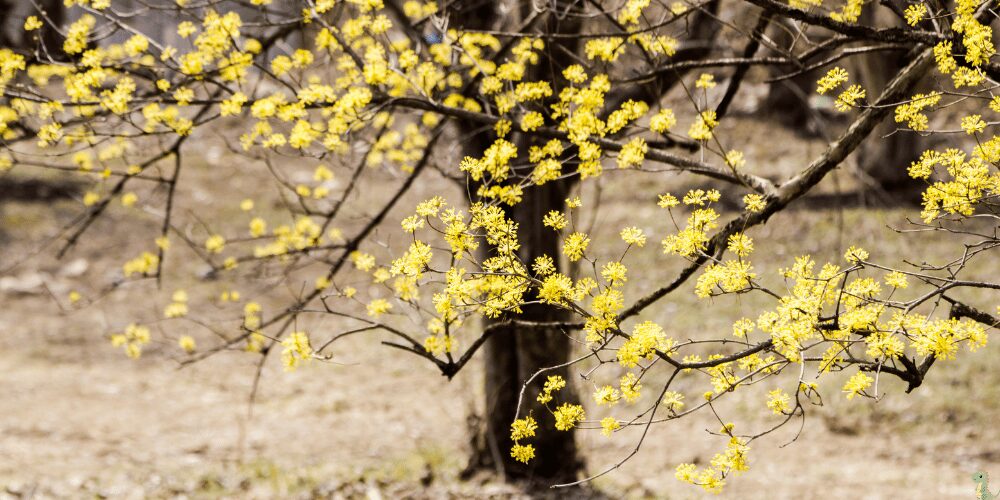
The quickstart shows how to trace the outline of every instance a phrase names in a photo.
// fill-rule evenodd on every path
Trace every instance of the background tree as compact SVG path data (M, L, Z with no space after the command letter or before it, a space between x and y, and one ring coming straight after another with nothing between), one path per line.
M187 334L176 339L192 363L233 348L258 354L261 367L276 352L287 369L331 358L344 336L378 332L387 346L424 358L448 378L456 376L482 348L486 364L486 429L471 466L488 466L512 478L574 486L615 469L639 451L647 429L701 411L717 416L724 448L708 465L678 464L677 478L717 492L731 474L747 470L749 443L804 415L823 391L827 372L849 370L846 397L877 396L879 376L890 373L917 388L935 360L953 358L959 346L981 347L996 319L959 294L1000 287L971 264L997 247L996 208L1000 140L986 137L985 109L1000 112L991 93L995 52L986 4L960 3L952 10L916 2L901 11L906 27L862 18L862 4L781 3L771 0L658 4L643 0L607 5L601 2L391 3L375 0L302 2L293 9L265 1L114 4L105 0L77 0L66 25L36 14L22 23L29 34L49 26L61 36L65 61L48 53L46 43L0 49L4 169L80 176L91 182L80 214L59 237L59 256L71 251L113 203L150 210L148 250L126 262L105 293L146 280L162 287L179 280L168 272L180 245L206 264L203 280L262 279L271 285L257 298L225 296L218 315L197 289L174 289L162 314L167 320L189 319L214 337L208 348ZM950 231L963 238L954 262L881 265L861 248L849 246L842 262L819 265L806 255L789 262L777 282L752 266L753 231L811 192L891 118L903 134L956 135L947 122L976 142L950 142L970 149L925 152L906 172L925 183L921 231ZM837 94L833 105L848 121L823 152L789 175L745 162L737 133L721 124L758 67L780 68L778 79L821 70L816 92ZM214 136L272 175L281 204L276 215L248 197L233 216L209 218L175 203L199 141ZM594 240L582 214L595 200L584 191L609 175L657 176L678 172L700 185L683 194L639 193L666 212L619 229L617 240ZM672 294L692 292L706 299L743 293L769 303L725 332L675 332L653 314ZM599 429L609 437L632 426L645 429L632 452L604 470L580 479L573 429ZM719 406L729 393L767 387L761 408L776 415L773 427L746 430L726 420ZM900 55L892 77L865 88L842 66L870 53ZM111 343L134 358L150 340L149 318L130 318L110 335ZM645 252L683 266L678 273L630 268L632 256ZM627 277L636 272L656 273L662 284L654 290L630 290ZM180 42L137 26L151 15L176 28ZM771 26L794 27L796 36L780 41L767 35ZM722 184L737 213L722 211ZM652 231L664 232L659 246L646 244ZM335 329L316 327L323 318L338 318ZM764 129L748 140L769 140Z

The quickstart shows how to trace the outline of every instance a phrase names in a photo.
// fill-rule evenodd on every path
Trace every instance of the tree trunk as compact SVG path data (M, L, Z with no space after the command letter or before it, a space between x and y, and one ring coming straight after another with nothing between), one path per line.
M525 412L532 410L539 426L536 436L529 441L536 448L536 457L526 465L511 458L510 428L524 382L540 369L566 363L572 348L570 338L561 331L508 327L495 332L484 345L483 354L485 366L485 425L473 439L473 453L467 471L484 470L496 471L506 480L526 481L541 486L575 480L583 467L583 460L579 457L573 432L555 430L553 418L535 402L546 376L539 377L524 393ZM507 210L508 216L519 224L520 258L529 265L537 256L550 255L558 261L560 253L558 237L541 223L543 216L552 210L563 211L571 182L559 181L526 189L521 203ZM449 19L467 28L485 29L505 24L498 14L498 2L470 3L466 5L458 4ZM560 72L548 57L544 57L526 72L524 81L549 80L558 89ZM560 321L568 319L566 312L538 305L526 305L518 318L533 321ZM464 151L468 156L479 157L495 138L490 131L465 136ZM546 32L579 32L579 22L564 20L541 28ZM579 402L570 383L558 393L558 401ZM548 47L546 53L557 53L561 50L577 51L576 41L567 39L562 48ZM526 157L530 143L521 136L515 135L521 158ZM545 373L562 376L571 382L567 368ZM525 17L515 4L508 18ZM463 130L476 130L477 125L459 123ZM531 4L525 3L519 7L527 10Z
M923 183L909 177L907 170L911 163L919 158L922 140L915 132L897 131L898 125L889 115L862 144L856 154L857 164L867 191L874 191L878 194L888 194L892 197L902 196L918 203L920 198L910 198L922 191ZM888 82L904 65L901 59L905 52L888 52L882 53L863 54L858 58L852 72L870 96L878 95ZM866 5L862 13L861 22L881 26L899 24L890 10L877 5Z
M916 133L897 131L897 125L889 115L862 144L856 154L861 193L878 195L884 201L897 201L901 197L915 201L920 199L911 197L922 190L922 184L908 176L907 167L918 158L924 141ZM771 84L764 109L773 110L771 118L786 126L812 133L818 132L823 125L815 120L816 112L809 106L809 96L815 92L815 81L830 68L826 67ZM851 83L859 83L865 88L870 99L878 95L888 82L904 65L901 59L905 52L877 52L848 59L846 67L851 75ZM890 10L876 3L864 6L860 23L873 26L902 25ZM779 45L786 46L792 41L791 30L773 30L772 36ZM772 76L795 70L788 66L776 66L771 71Z
M821 72L814 70L770 84L761 111L767 114L768 118L782 125L810 136L816 136L823 124L817 120L817 111L810 108L809 97L814 90L817 77ZM792 21L779 17L768 34L778 46L785 47L792 45L794 41L793 33L795 33ZM777 65L769 68L769 76L776 77L797 70L794 66ZM780 54L772 51L769 55L775 56Z
M473 466L495 468L507 478L547 483L574 481L584 465L578 454L573 432L555 430L553 419L543 411L539 412L535 400L546 377L541 375L524 393L525 409L536 408L534 415L539 424L539 432L530 442L535 446L536 456L528 465L514 461L510 455L510 429L522 384L539 369L568 362L572 346L569 336L558 330L522 330L514 326L503 328L492 335L484 347L486 409L485 436L478 440L479 448L473 458ZM520 224L521 258L530 263L535 257L547 254L559 257L559 242L551 230L541 224L542 217L551 210L563 211L568 189L567 182L554 182L528 190L523 201L512 210L511 217ZM565 311L535 304L525 306L519 318L531 321L564 321L569 318ZM561 375L570 383L558 393L558 401L578 402L567 367L545 373L545 375Z
M44 46L42 54L57 60L65 60L65 55L63 51L63 36L58 32L56 28L61 28L65 20L65 15L66 11L64 2L57 0L44 0L39 2L46 15L52 24L46 24L41 33L41 42Z
M24 0L0 0L0 45L10 48L21 49L27 52L35 50L34 33L24 31L23 25L26 18L33 15L44 20L39 10L57 27L61 27L65 20L65 7L62 0L37 0L37 6L31 2ZM49 52L54 58L61 57L62 51L61 45L63 40L54 27L47 22L40 31L41 41Z

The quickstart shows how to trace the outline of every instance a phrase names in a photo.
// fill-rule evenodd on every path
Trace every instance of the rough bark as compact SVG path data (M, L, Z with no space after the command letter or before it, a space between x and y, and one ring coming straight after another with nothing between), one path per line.
M818 71L809 71L788 79L777 81L770 85L761 110L769 115L770 119L786 127L797 130L809 135L815 135L822 124L816 122L815 111L811 109L808 99L817 78ZM785 47L790 46L793 41L794 26L789 19L780 18L774 22L773 29L768 31L768 35L778 46ZM769 72L771 77L777 77L793 70L792 66L772 66Z
M578 453L573 431L557 431L550 415L533 412L539 424L538 436L530 441L536 448L536 458L525 465L510 457L510 428L523 384L539 369L564 363L568 360L572 347L569 337L557 330L520 329L512 326L497 331L487 341L483 348L485 397L485 413L479 435L473 437L474 448L468 471L483 469L495 471L507 479L547 486L554 483L575 480L584 464ZM522 261L529 262L542 255L560 256L559 243L552 230L543 226L542 217L551 210L563 211L571 184L566 181L557 181L527 190L522 202L508 211L508 216L519 223ZM464 26L486 28L498 19L496 4L475 4L451 16L451 23L462 20ZM559 321L569 319L563 311L529 304L517 318L532 321ZM479 157L494 139L489 132L467 136L464 146L466 154ZM560 70L552 71L551 59L545 57L525 75L525 81L554 80ZM525 402L532 407L545 377L540 377L525 393ZM572 32L580 27L563 21L558 25L553 22L542 27L545 31ZM571 383L559 393L559 400L578 402ZM520 136L514 136L520 151L526 152L530 144ZM571 381L567 369L559 369L545 375L560 375ZM568 42L560 50L576 51L575 42ZM462 124L463 130L472 130L482 125ZM549 46L548 53L559 53L555 48Z
M550 415L534 413L540 427L537 437L531 440L536 450L536 458L526 465L510 458L510 429L522 384L540 368L558 365L568 361L572 347L569 337L559 330L522 330L512 325L494 333L484 346L486 410L484 435L472 464L499 470L506 478L545 483L573 481L584 464L578 454L573 432L555 430ZM511 216L521 224L522 259L528 262L541 255L559 255L558 239L539 222L549 210L563 210L568 186L564 183L550 183L529 191L529 195L512 211ZM536 305L527 305L519 317L531 321L564 321L568 319L563 311ZM561 375L571 383L557 395L560 400L577 402L568 370L564 368L545 373L548 375ZM528 408L532 407L545 377L540 377L525 391L525 401Z
M904 197L917 203L924 184L908 176L907 167L919 157L923 141L920 136L912 132L896 131L898 126L890 116L883 120L861 146L856 155L857 164L866 191L889 195L894 198ZM855 60L852 72L856 72L862 86L872 95L884 88L891 78L905 66L905 52L863 54ZM881 25L892 24L895 18L887 8L870 5L865 7L861 19L864 23Z
M924 144L921 137L911 132L896 132L897 126L890 115L878 125L875 131L861 146L855 154L861 190L885 202L907 199L919 201L918 194L922 189L921 183L910 178L907 173L908 165L918 158ZM771 118L784 125L799 130L815 133L822 127L808 101L814 90L816 80L829 68L822 68L771 85L764 109L775 110ZM906 51L864 53L848 60L846 66L852 76L852 83L859 83L867 90L869 97L877 95L906 64ZM886 7L874 4L865 5L860 21L861 25L878 26L900 25L898 18ZM773 30L772 36L779 45L789 45L791 29ZM789 67L776 66L771 73L776 75L789 71Z

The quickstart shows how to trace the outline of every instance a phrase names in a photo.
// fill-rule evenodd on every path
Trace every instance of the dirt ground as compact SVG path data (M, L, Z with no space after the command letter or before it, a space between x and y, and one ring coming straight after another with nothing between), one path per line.
M258 357L233 350L182 368L175 338L182 334L194 334L200 345L211 345L212 337L192 322L150 320L155 338L140 360L129 360L106 337L131 321L160 317L171 288L200 286L213 295L230 285L189 283L182 275L197 268L197 262L184 263L161 292L151 283L128 285L103 296L99 290L114 279L122 261L147 247L155 233L148 217L114 209L68 257L60 261L32 251L80 208L75 202L39 203L0 200L0 291L0 498L313 498L503 498L524 496L515 485L499 484L485 476L459 480L474 415L482 412L481 367L475 363L450 383L424 360L380 346L376 337L352 336L339 343L332 362L315 362L293 373L284 373L274 358L265 365L252 414L249 402ZM1000 477L1000 433L994 423L1000 412L1000 348L994 340L986 349L934 367L926 384L907 396L899 384L885 383L881 402L843 400L836 377L827 383L826 404L809 410L800 436L798 422L752 444L750 472L731 479L722 499L872 498L974 498L973 472L983 469ZM762 255L757 268L772 274L798 254L812 252L817 260L838 258L845 242L866 244L875 255L890 259L913 243L899 236L884 240L887 225L903 225L912 208L855 209L792 210L752 234ZM703 498L704 493L673 478L678 462L706 462L723 445L704 431L718 427L709 420L692 418L653 428L637 456L618 470L593 482L594 493L614 498ZM692 286L663 301L648 319L668 319L675 332L726 331L734 318L759 310L754 300L719 299L715 305L695 300ZM238 196L216 198L200 180L227 175L236 194L264 190L217 146L197 157L183 199L197 207L218 207L219 217L238 216ZM613 234L635 217L650 221L655 193L637 205L633 181L610 176L599 196L606 210L594 221L595 234ZM579 436L592 473L624 457L637 443L630 433L613 441L591 431ZM746 152L751 165L765 158L787 167L823 146L788 135ZM763 426L762 401L737 394L727 408L736 422ZM263 296L268 285L245 276L235 283L246 297ZM943 239L929 242L929 259L955 252ZM849 184L849 173L840 172L822 188L828 193ZM83 292L87 307L70 307L65 297L71 289ZM652 261L633 264L643 269L670 270L675 264ZM310 329L335 331L336 319L316 319ZM691 181L677 178L652 187L654 191L685 186ZM415 192L398 213L404 214L422 194ZM636 291L654 287L656 272ZM650 227L655 242L666 230ZM982 272L1000 276L997 265ZM726 314L705 315L710 306Z

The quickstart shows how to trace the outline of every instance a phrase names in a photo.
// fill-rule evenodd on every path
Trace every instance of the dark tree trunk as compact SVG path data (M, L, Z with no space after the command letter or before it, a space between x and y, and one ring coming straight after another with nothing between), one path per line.
M41 42L43 47L40 51L43 58L50 57L57 60L61 60L65 58L63 50L63 38L59 33L56 28L60 28L65 22L65 6L63 1L59 0L44 0L39 2L52 24L46 24L41 31Z
M786 127L811 135L816 135L822 125L817 119L816 111L810 107L809 97L814 90L818 72L814 70L770 84L762 110L769 115L768 118ZM790 20L779 18L774 23L774 29L769 30L768 34L778 46L787 47L794 41L792 34L794 30ZM794 66L772 66L769 71L771 77L776 77L797 71ZM779 55L773 52L768 55Z
M38 32L26 32L23 27L26 18L33 15L45 21L45 16L58 28L65 22L65 8L63 0L37 0L38 9L32 2L25 0L0 0L0 44L5 47L32 51L35 47L34 36L39 35L44 46L54 58L62 55L62 38L47 20L44 27ZM40 50L43 60L46 51ZM39 10L44 14L44 18Z
M514 461L510 456L510 429L522 384L541 368L559 365L568 361L572 346L570 339L564 332L557 330L522 330L516 327L507 327L493 334L485 346L485 391L486 397L485 434L479 443L473 465L501 470L506 478L548 483L572 481L583 468L583 462L578 453L573 432L555 430L553 418L537 407L535 400L546 377L539 377L524 393L525 410L535 408L534 414L539 424L537 436L530 441L536 448L536 457L528 465ZM563 211L568 189L566 182L554 182L528 190L524 200L512 210L511 217L519 223L522 248L521 256L526 263L541 255L559 256L559 241L550 229L541 224L542 217L551 210ZM564 311L538 305L527 305L518 318L531 321L564 321L570 318ZM544 375L561 375L570 383L558 393L558 401L578 402L568 370L562 367Z
M906 200L917 201L923 184L908 177L907 167L918 158L924 142L920 136L911 132L896 132L897 126L890 114L862 144L855 154L861 186L860 191L882 202ZM771 84L764 109L775 110L770 118L789 127L813 133L819 133L824 124L817 120L816 110L810 106L809 97L815 93L815 81L829 68L827 67ZM845 64L851 75L851 83L857 83L866 89L869 99L878 95L888 82L904 65L903 57L906 52L877 52L853 57ZM876 4L865 5L860 21L862 24L877 26L895 25L902 26L890 9ZM773 30L772 35L779 45L786 46L792 41L789 30ZM793 67L777 66L771 71L774 76L794 71Z
M510 428L523 384L539 369L562 364L568 360L572 347L569 337L561 331L525 330L510 326L495 332L484 345L483 354L485 366L485 424L473 438L474 448L467 472L482 470L496 471L508 480L518 480L546 486L556 483L575 480L583 468L572 431L559 431L554 428L554 419L534 401L546 377L541 375L525 393L523 410L532 412L539 424L537 436L528 441L536 448L536 457L526 465L511 458ZM518 223L521 247L520 258L528 264L540 255L560 256L559 241L554 232L542 224L542 217L551 210L565 211L565 203L571 184L564 180L526 189L522 202L508 211L508 216ZM460 4L450 18L452 23L461 22L465 28L487 28L504 24L497 12L497 2L476 3L472 1L464 10ZM554 83L557 94L561 68L549 57L544 57L525 74L524 81L547 80ZM560 321L569 319L565 311L529 304L517 318L532 321ZM464 151L469 156L479 157L495 138L488 131L465 137ZM557 25L555 21L542 28L547 32L579 32L579 23L563 20ZM558 401L578 402L571 383L558 394ZM526 156L530 143L516 133L513 139L517 144L522 158ZM575 41L567 41L560 50L550 46L545 52L558 54L559 50L576 51ZM561 375L571 382L567 368L548 372L544 375ZM465 130L475 130L475 124L459 124Z
M0 0L0 46L14 48L23 45L21 42L23 29L18 30L15 8L11 0Z
M919 157L923 141L917 133L902 131L896 132L898 126L890 114L862 144L856 154L857 164L867 191L883 195L888 194L892 198L904 198L918 203L923 183L908 176L907 169ZM906 63L901 59L905 52L888 52L861 55L852 71L871 97L879 94L888 82ZM862 13L861 22L881 26L899 24L890 10L876 5L866 5Z

